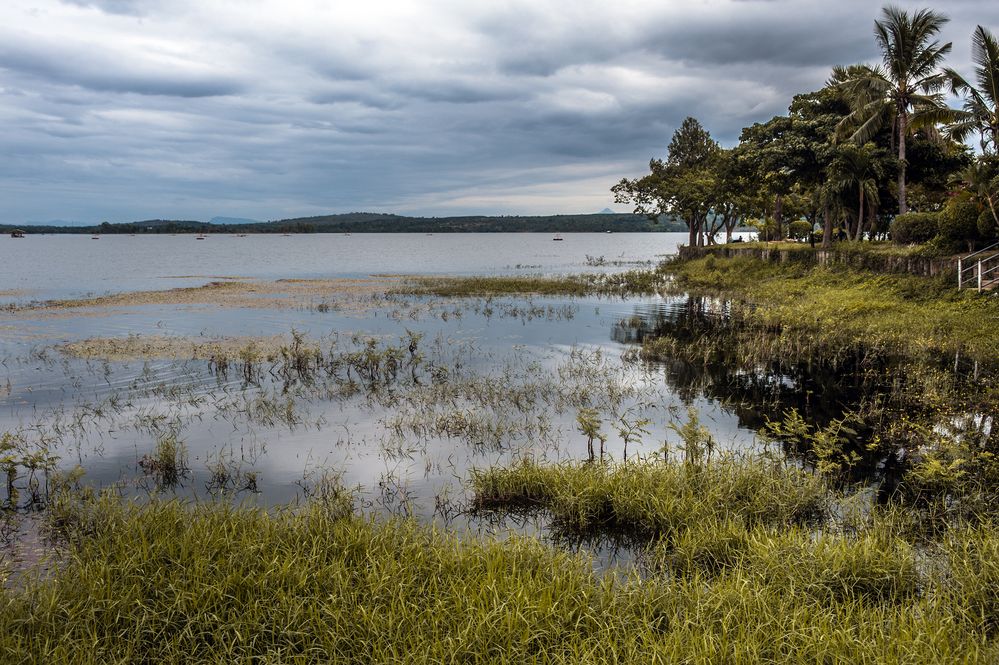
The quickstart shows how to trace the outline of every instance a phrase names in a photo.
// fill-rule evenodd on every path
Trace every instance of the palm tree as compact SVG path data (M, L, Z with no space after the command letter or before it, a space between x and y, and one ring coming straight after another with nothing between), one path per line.
M999 43L989 31L982 26L978 26L972 37L972 54L975 65L975 75L977 87L972 85L951 68L944 71L951 80L952 89L955 94L966 94L963 111L959 113L958 121L950 127L949 133L955 140L964 141L971 132L980 133L980 145L984 153L995 153L999 147L999 89Z
M889 5L882 10L882 19L875 22L875 36L883 55L883 66L865 67L855 71L856 76L842 84L853 102L853 110L836 128L843 134L850 130L849 138L859 145L865 144L887 125L892 127L893 140L897 138L899 167L898 178L899 215L907 212L906 195L906 136L915 130L951 121L955 114L944 105L941 89L950 78L938 69L944 57L951 49L952 43L941 45L932 39L949 19L931 10L921 10L911 15L897 7Z
M852 190L858 192L857 223L854 240L860 241L863 237L865 208L869 207L873 213L879 203L878 182L884 174L878 155L878 150L872 142L859 146L851 143L841 147L831 166L831 179L830 184L833 190L843 191Z
M999 189L999 175L996 168L995 159L979 158L956 175L955 182L963 187L975 198L987 205L997 227L999 227L999 214L997 214L995 196L992 192Z

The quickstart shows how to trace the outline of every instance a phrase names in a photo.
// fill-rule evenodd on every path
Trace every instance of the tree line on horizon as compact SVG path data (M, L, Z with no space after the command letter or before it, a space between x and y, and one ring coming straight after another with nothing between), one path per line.
M623 179L612 188L616 202L631 204L638 215L673 215L685 222L690 246L714 245L723 230L729 242L738 225L756 226L762 239L813 238L820 234L824 248L838 238L856 240L889 236L903 243L933 241L942 252L999 240L996 193L999 188L999 112L999 45L993 34L980 24L971 36L974 74L969 79L943 64L953 45L934 39L949 18L928 8L910 13L889 4L875 23L874 36L883 56L881 64L836 66L820 90L794 95L786 113L743 129L736 147L724 149L696 119L689 116L673 134L665 159L652 158L648 175ZM944 100L947 92L960 96L961 108L950 108ZM976 136L978 152L965 143Z
M532 232L643 232L654 231L679 232L687 229L684 223L665 215L652 220L645 216L629 213L532 216L486 216L418 217L376 213L345 213L265 222L216 224L193 220L150 220L120 223L105 222L87 226L19 225L0 224L0 234L21 230L34 234L147 234L208 233L391 233Z

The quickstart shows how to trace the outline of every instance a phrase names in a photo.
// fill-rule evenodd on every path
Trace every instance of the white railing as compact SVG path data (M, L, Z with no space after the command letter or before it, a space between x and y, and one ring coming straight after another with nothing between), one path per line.
M980 292L984 289L991 286L999 281L999 243L995 243L987 247L959 259L958 264L958 289L967 288L975 288Z

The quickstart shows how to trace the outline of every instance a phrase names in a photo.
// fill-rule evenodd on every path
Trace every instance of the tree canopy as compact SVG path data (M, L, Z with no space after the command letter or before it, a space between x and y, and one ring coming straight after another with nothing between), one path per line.
M999 135L999 45L990 31L979 25L971 38L976 71L969 79L943 64L953 45L936 39L948 17L929 9L911 12L887 5L874 23L874 39L881 52L881 62L834 67L823 88L794 96L786 113L743 128L737 146L723 149L695 118L687 117L674 133L663 158L652 158L647 175L618 182L612 189L617 201L633 205L635 213L653 218L669 214L685 223L691 247L714 243L721 228L731 237L731 229L741 224L759 228L763 239L780 239L787 236L793 222L796 237L807 222L825 246L837 238L856 240L890 235L892 218L912 210L940 216L940 241L985 242L999 238L999 216L995 215L999 162L996 152ZM948 91L962 98L962 108L949 108L943 95ZM976 155L964 141L977 137L980 153ZM978 225L971 223L973 208L987 220ZM960 195L962 203L959 211L954 200Z

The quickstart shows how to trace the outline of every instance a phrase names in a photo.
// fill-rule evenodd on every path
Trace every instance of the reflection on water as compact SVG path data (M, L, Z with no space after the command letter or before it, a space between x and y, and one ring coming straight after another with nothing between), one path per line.
M462 479L471 467L506 463L526 453L554 461L585 457L585 442L576 431L575 414L584 401L604 408L611 455L620 459L622 450L610 427L614 418L652 417L651 434L629 448L629 455L654 455L670 434L666 426L684 401L643 367L621 361L623 346L608 339L608 330L637 308L660 307L661 300L536 298L414 303L412 317L398 302L362 317L335 311L230 309L172 306L122 308L103 316L33 320L31 337L5 338L0 351L9 392L0 392L0 431L20 431L29 439L53 447L63 467L82 464L89 482L102 485L121 481L138 492L157 489L156 478L145 475L142 460L153 455L164 431L176 436L186 455L186 469L179 476L176 491L206 495L221 488L260 491L250 498L267 503L285 502L300 496L305 476L318 468L334 469L373 506L431 518L439 496L463 497ZM319 386L283 385L264 366L260 385L247 385L237 370L221 376L204 361L153 359L112 362L69 358L56 348L61 343L93 337L136 335L207 339L238 335L286 335L294 329L310 339L335 340L344 353L357 351L368 338L395 344L410 334L419 335L426 365L419 382L374 397L363 390L350 394ZM693 399L723 441L739 448L751 444L754 435L711 399ZM546 402L531 392L551 390L559 402ZM451 394L438 387L448 384L462 387Z
M966 397L963 414L959 409L951 420L938 421L938 427L950 427L956 437L974 437L980 441L992 436L991 415L980 411L974 396L989 385L990 377L999 376L999 369L960 356L905 357L857 343L846 352L830 357L817 353L755 353L754 344L763 345L780 334L780 329L761 332L740 315L732 302L710 297L684 295L635 306L633 313L612 325L612 338L623 344L635 344L663 338L676 341L682 349L700 348L701 353L659 353L649 365L657 368L669 392L685 402L701 399L720 403L741 429L759 431L771 421L781 421L794 410L816 430L839 422L838 435L856 459L850 471L850 479L881 482L882 498L886 498L894 486L908 456L904 445L883 450L869 445L875 438L877 426L933 406L919 401L915 384L931 377ZM811 451L784 448L790 454L805 454Z
M614 425L649 418L648 435L629 445L628 456L654 456L677 441L669 426L692 404L721 446L741 450L755 445L756 430L793 407L818 424L839 418L889 387L883 383L887 372L862 371L852 358L840 359L837 367L776 357L749 367L725 355L702 363L671 356L654 363L635 363L627 357L642 342L665 335L689 342L708 334L723 340L740 325L731 303L714 298L672 296L661 298L498 298L437 301L415 298L384 303L362 315L319 309L286 310L176 306L131 306L97 315L29 320L10 315L2 324L23 334L3 336L0 342L0 432L16 433L29 448L50 450L64 471L80 464L89 484L116 485L126 494L175 493L184 496L221 496L268 505L294 501L319 491L328 478L356 491L360 509L412 516L457 528L488 531L510 529L564 539L541 516L514 522L469 515L466 482L472 468L510 464L525 455L547 462L586 459L586 444L575 423L579 408L598 408L611 459L621 460L624 451ZM288 340L292 331L318 342L324 358L314 371L288 372L289 358L258 359L249 372L236 356L221 370L219 362L149 358L114 362L73 358L59 351L59 344L93 337L162 336L190 339L283 335ZM635 554L620 543L564 542L621 562ZM365 374L374 356L378 354L379 372Z

